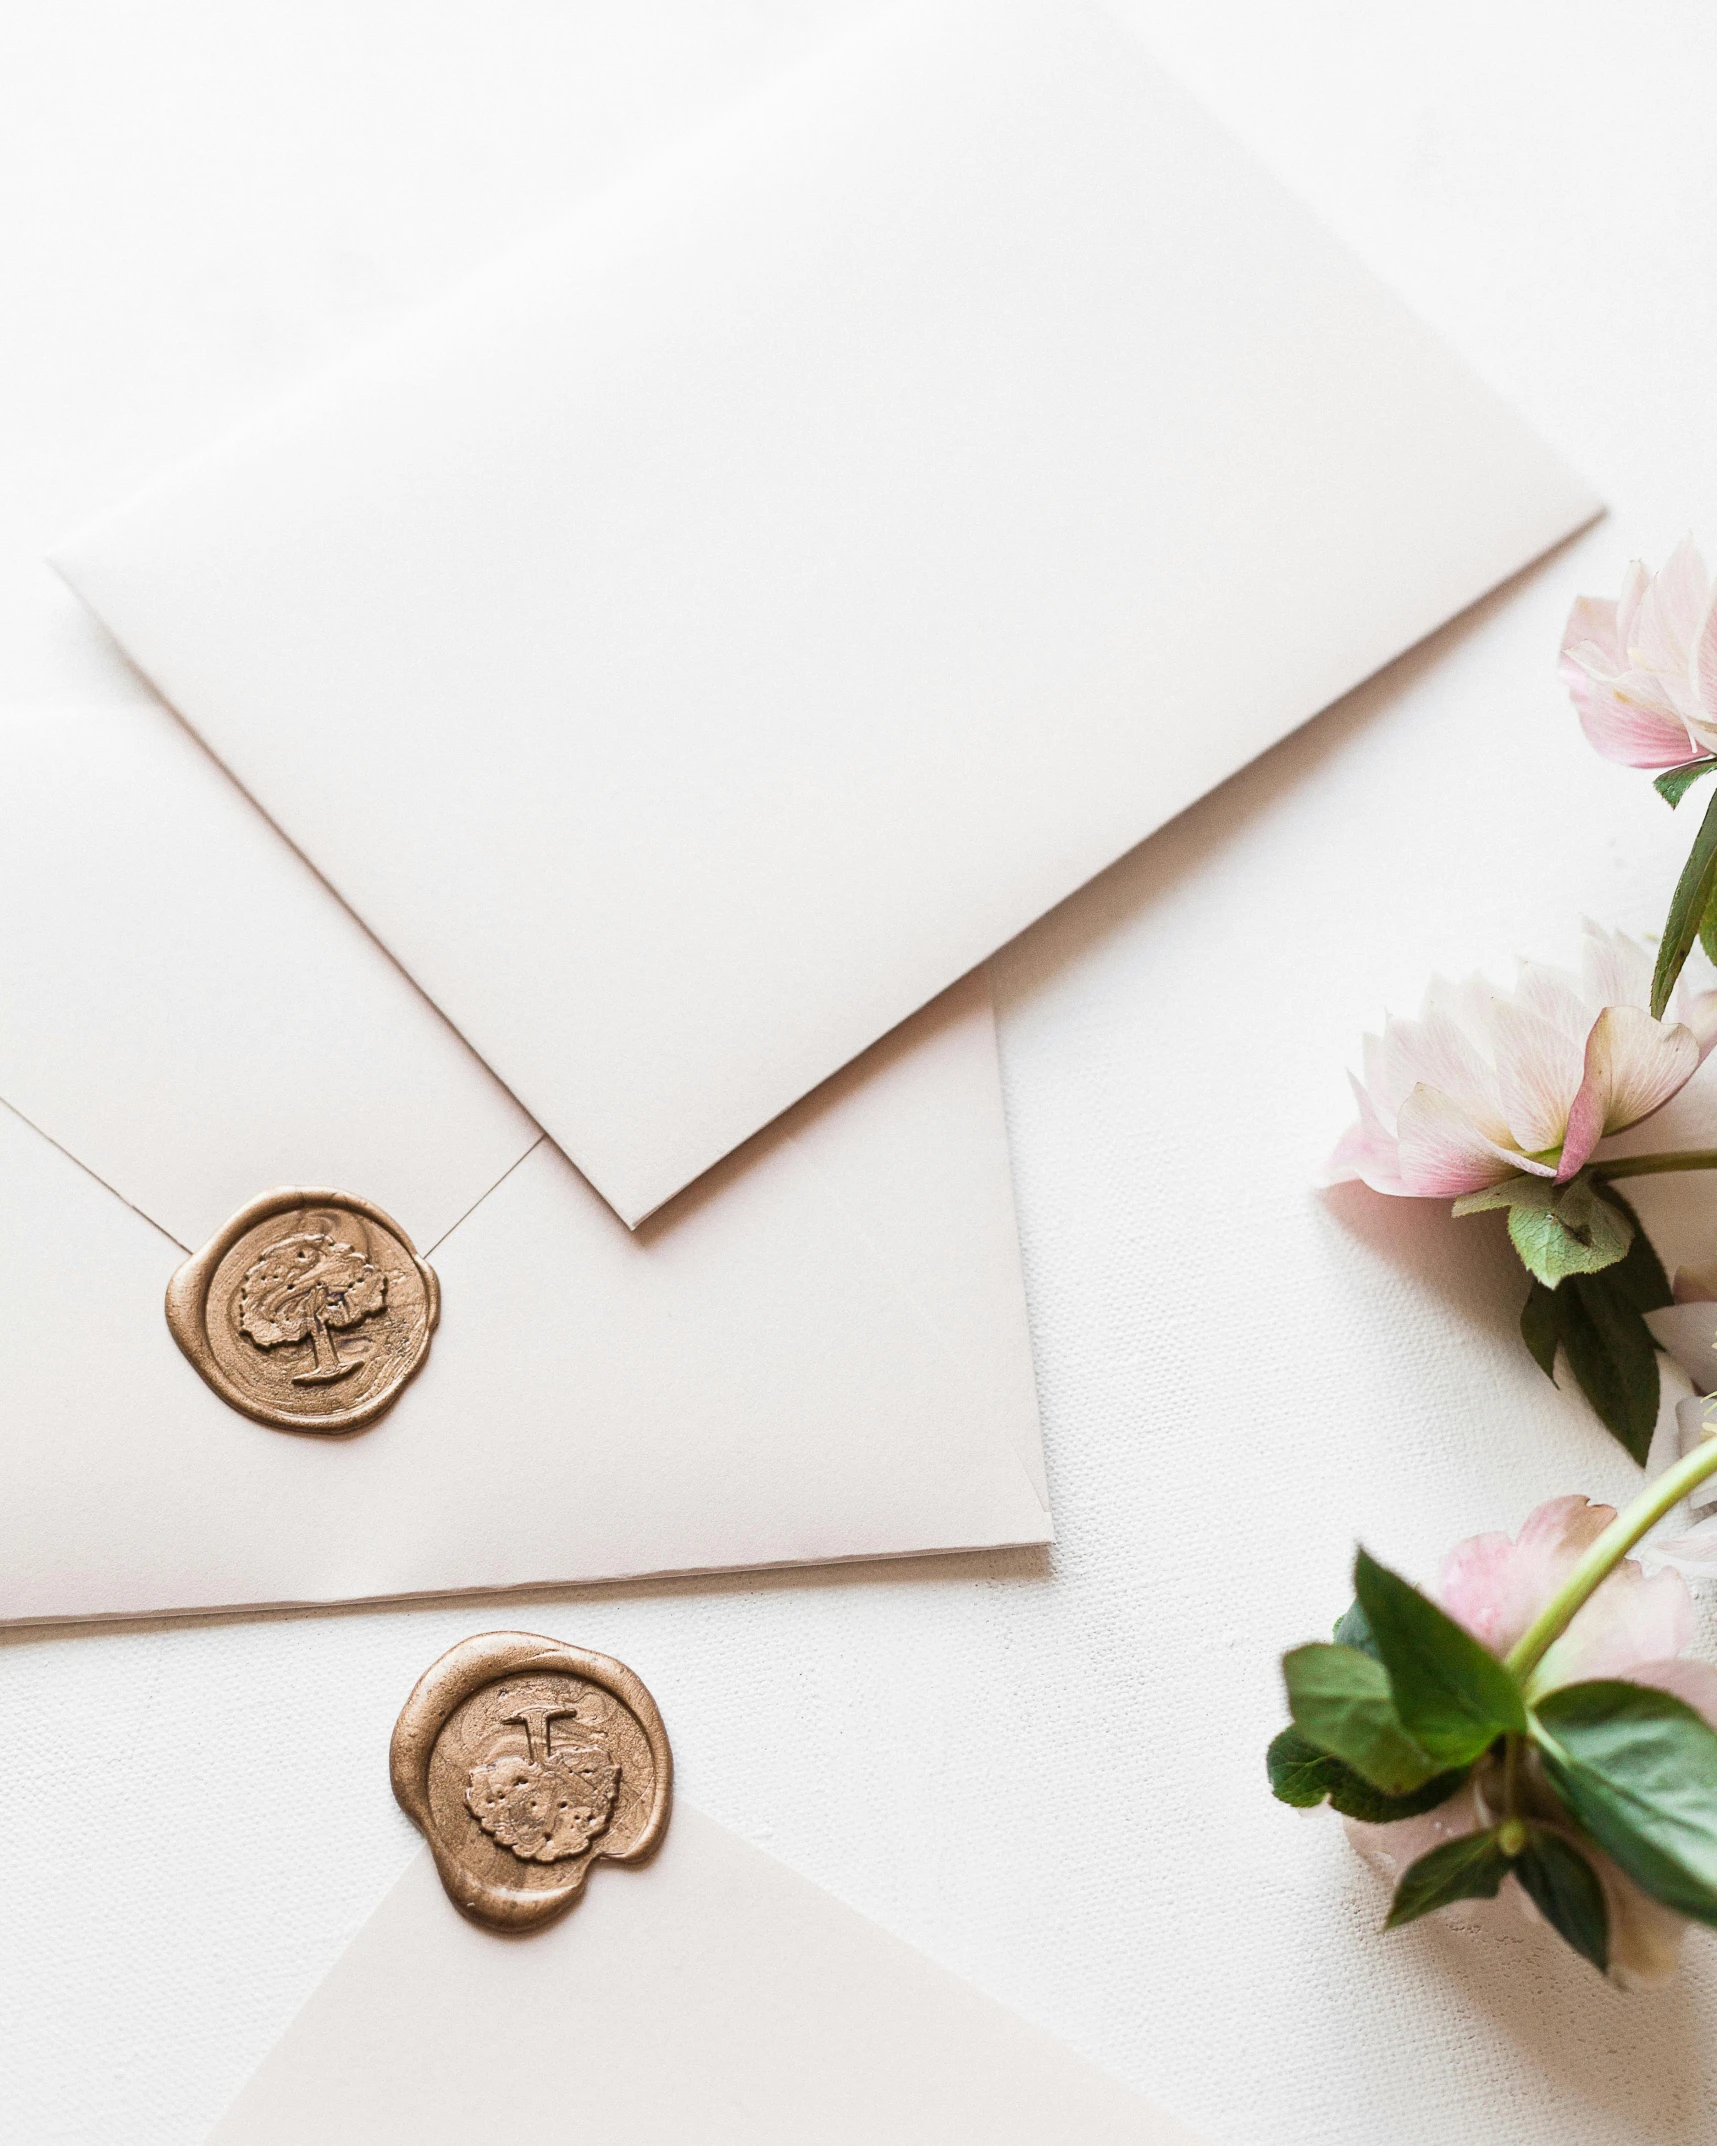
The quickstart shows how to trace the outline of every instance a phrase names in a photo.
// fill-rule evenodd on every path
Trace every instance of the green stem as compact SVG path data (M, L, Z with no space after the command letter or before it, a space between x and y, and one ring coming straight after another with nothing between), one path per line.
M1506 1666L1523 1680L1536 1666L1602 1582L1644 1535L1696 1485L1717 1471L1717 1435L1712 1435L1651 1483L1591 1545L1506 1658Z
M1700 1150L1631 1156L1596 1162L1588 1166L1595 1177L1608 1179L1709 1169L1717 1169L1717 1149Z

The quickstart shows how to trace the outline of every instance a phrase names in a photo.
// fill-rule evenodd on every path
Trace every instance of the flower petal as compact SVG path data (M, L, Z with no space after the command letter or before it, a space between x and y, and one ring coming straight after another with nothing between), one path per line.
M1674 1656L1691 1643L1696 1623L1692 1598L1680 1571L1667 1567L1648 1577L1637 1560L1625 1559L1615 1568L1544 1656L1537 1673L1542 1689L1604 1677L1629 1677L1640 1665Z
M1666 1691L1694 1709L1713 1727L1717 1729L1717 1666L1692 1658L1668 1658L1636 1665L1629 1673L1628 1681Z
M1630 562L1625 574L1614 617L1614 638L1616 647L1623 657L1632 640L1639 607L1650 585L1651 575L1641 560L1636 559Z
M1447 1612L1496 1654L1507 1654L1584 1552L1616 1516L1614 1509L1573 1494L1548 1501L1531 1512L1516 1538L1497 1532L1466 1539L1449 1553L1442 1568L1435 1594Z
M1561 1146L1572 1106L1584 1079L1587 1040L1584 1021L1574 1034L1519 1001L1497 999L1492 1010L1492 1035L1499 1092L1512 1140L1529 1154ZM1531 987L1546 997L1553 988L1553 975L1536 977Z
M1692 655L1694 685L1702 713L1708 722L1717 722L1717 591L1713 591L1697 630Z
M1452 1100L1487 1137L1505 1143L1509 1133L1492 1067L1482 1057L1467 1027L1438 1005L1429 1002L1421 1020L1386 1018L1380 1052L1381 1106L1397 1111L1413 1089L1423 1084Z
M1396 1117L1400 1183L1408 1193L1428 1197L1454 1197L1492 1185L1522 1172L1544 1176L1554 1174L1548 1165L1536 1162L1487 1138L1455 1102L1422 1084L1404 1100Z
M1325 1186L1358 1179L1380 1193L1406 1195L1407 1188L1400 1179L1396 1137L1382 1117L1363 1083L1349 1074L1359 1111L1359 1121L1345 1133L1326 1165L1321 1181Z
M1680 1024L1654 1021L1646 1010L1632 1006L1612 1006L1599 1015L1586 1042L1584 1075L1568 1116L1558 1179L1565 1181L1582 1167L1603 1135L1625 1129L1660 1107L1682 1088L1701 1062L1698 1042L1691 1031Z
M1623 765L1651 769L1670 768L1696 756L1704 747L1687 725L1673 710L1593 679L1571 659L1565 659L1559 675L1573 698L1586 739L1602 757Z
M1588 919L1582 925L1582 984L1588 1016L1610 1006L1629 1005L1649 1010L1655 956L1647 947L1620 931L1607 932Z
M1581 596L1574 600L1561 639L1561 655L1565 658L1582 649L1599 662L1610 676L1620 672L1627 665L1627 641L1620 629L1620 606L1616 600ZM1630 575L1637 569L1639 577L1628 613L1629 626L1647 579L1636 561Z
M1699 1523L1685 1535L1665 1540L1653 1540L1643 1546L1645 1554L1658 1563L1690 1578L1699 1579L1717 1578L1717 1514Z
M1643 594L1631 624L1628 652L1632 661L1658 678L1669 704L1684 718L1702 713L1695 688L1692 662L1694 645L1707 608L1710 592L1709 574L1690 537L1684 538Z

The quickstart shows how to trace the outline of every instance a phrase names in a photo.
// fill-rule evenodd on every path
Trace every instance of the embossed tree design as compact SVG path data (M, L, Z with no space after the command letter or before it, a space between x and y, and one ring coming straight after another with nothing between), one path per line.
M294 1375L293 1384L327 1384L355 1372L363 1358L342 1359L329 1330L349 1329L385 1307L388 1276L351 1245L325 1233L303 1233L281 1239L256 1260L245 1274L238 1299L238 1326L261 1349L310 1340L313 1351L312 1367Z

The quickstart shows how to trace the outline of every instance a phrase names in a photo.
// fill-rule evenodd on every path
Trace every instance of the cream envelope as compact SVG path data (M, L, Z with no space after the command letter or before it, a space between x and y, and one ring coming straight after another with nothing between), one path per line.
M424 1850L363 1928L212 2134L209 2146L305 2146L306 2141L363 2141L365 2146L465 2146L483 2138L622 2139L639 2146L1043 2146L1196 2146L1192 2134L1050 2038L681 1801L660 1854L639 1872L599 1869L574 1913L537 1937L504 1940L468 1925L449 1904Z
M1593 514L1595 499L1472 375L1148 62L1126 31L1080 0L934 0L886 18L63 548L57 563L133 657L625 1219L633 1224L1172 814Z
M987 985L970 978L752 1143L640 1233L629 1233L333 897L164 710L0 721L8 820L0 867L0 1330L7 1494L0 1504L0 1618L34 1619L376 1596L1049 1540L1050 1532ZM220 1403L176 1351L162 1315L166 1278L239 1204L280 1183L333 1185L390 1209L440 1273L443 1317L425 1368L385 1420L347 1440L261 1428Z

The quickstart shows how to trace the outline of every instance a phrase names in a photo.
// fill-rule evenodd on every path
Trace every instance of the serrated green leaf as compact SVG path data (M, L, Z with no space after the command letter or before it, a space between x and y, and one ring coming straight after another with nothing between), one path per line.
M1717 768L1717 757L1709 756L1695 759L1664 771L1654 778L1653 786L1672 808L1676 807L1688 790L1704 776Z
M1321 1751L1292 1726L1280 1732L1269 1747L1267 1758L1272 1790L1279 1800L1304 1809L1327 1801L1342 1814L1370 1824L1388 1824L1435 1809L1454 1795L1466 1778L1465 1769L1439 1773L1408 1794L1393 1797L1377 1789L1339 1759Z
M1333 1638L1337 1644L1353 1648L1381 1662L1381 1655L1362 1606L1355 1599L1337 1622L1333 1631Z
M1419 1787L1441 1769L1407 1733L1398 1717L1387 1672L1379 1659L1348 1646L1316 1643L1290 1651L1282 1660L1292 1722L1317 1748L1344 1761L1375 1787L1391 1795L1401 1795Z
M1271 1741L1266 1754L1268 1775L1273 1796L1294 1807L1309 1808L1322 1804L1328 1796L1332 1774L1346 1771L1341 1762L1321 1750L1293 1726L1284 1729Z
M1389 1677L1396 1714L1410 1739L1442 1766L1465 1766L1477 1758L1502 1732L1525 1730L1525 1712L1519 1684L1502 1662L1407 1581L1373 1561L1362 1548L1355 1559L1355 1587Z
M1440 1845L1411 1865L1397 1884L1385 1928L1397 1928L1453 1901L1465 1898L1493 1898L1509 1871L1511 1859L1501 1846L1496 1828L1461 1836Z
M1527 1348L1546 1376L1554 1380L1555 1362L1561 1335L1560 1312L1562 1292L1552 1290L1534 1278L1530 1282L1528 1295L1520 1317L1520 1329Z
M1525 1173L1521 1173L1496 1183L1456 1197L1451 1204L1451 1213L1458 1218L1482 1212L1512 1208L1517 1205L1549 1207L1558 1190L1553 1179Z
M1661 1018L1717 887L1717 794L1713 794L1671 900L1654 971L1650 1007L1653 1018Z
M1559 1309L1560 1336L1570 1369L1598 1418L1638 1464L1645 1465L1659 1410L1660 1382L1656 1345L1641 1313L1622 1300L1608 1273L1570 1277L1556 1294L1568 1300Z
M1548 1694L1534 1711L1533 1732L1548 1779L1579 1827L1649 1894L1677 1912L1717 1926L1717 1733L1690 1707L1667 1692L1608 1678L1565 1687Z
M1567 1274L1600 1272L1624 1260L1637 1234L1637 1223L1626 1203L1603 1196L1589 1174L1583 1171L1565 1184L1524 1173L1455 1199L1451 1209L1457 1217L1506 1208L1511 1242L1534 1278L1553 1290Z
M1636 1234L1634 1223L1612 1203L1597 1196L1590 1179L1582 1174L1561 1187L1545 1186L1537 1196L1519 1198L1510 1205L1508 1227L1512 1244L1534 1278L1554 1289L1568 1275L1597 1273L1623 1260Z
M1512 1871L1550 1925L1602 1974L1608 1972L1609 1916L1601 1881L1584 1855L1559 1832L1537 1823L1529 1825L1526 1846L1515 1860Z

